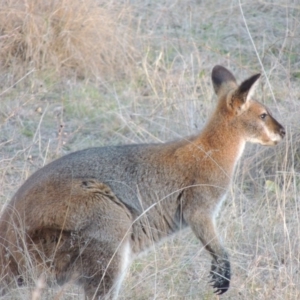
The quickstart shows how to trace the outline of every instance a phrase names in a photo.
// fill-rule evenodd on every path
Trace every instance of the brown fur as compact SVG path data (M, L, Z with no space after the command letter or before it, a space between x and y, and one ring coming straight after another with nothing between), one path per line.
M274 145L282 139L285 133L283 127L274 119L263 105L252 99L253 86L260 75L254 75L238 86L233 75L224 67L216 66L211 74L215 91L219 99L215 111L202 132L194 137L164 144L129 145L112 147L92 148L70 154L51 163L34 173L20 188L4 210L0 219L0 274L4 288L15 282L21 284L27 272L35 269L39 273L51 273L60 284L72 281L82 285L88 299L103 297L104 299L116 298L124 273L134 256L181 229L189 226L213 257L211 273L215 293L222 294L229 288L230 276L230 265L227 254L219 241L215 228L215 216L228 189L237 162L241 155L247 141L268 145Z

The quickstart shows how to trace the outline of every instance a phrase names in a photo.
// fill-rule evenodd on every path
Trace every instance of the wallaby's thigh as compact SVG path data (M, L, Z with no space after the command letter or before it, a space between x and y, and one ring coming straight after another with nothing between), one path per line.
M46 229L39 233L44 237L38 241L34 238L34 243L29 247L30 251L36 262L43 261L44 269L48 264L48 268L55 277L58 284L63 284L68 282L78 284L83 286L87 299L113 299L113 295L117 295L122 280L125 274L126 269L129 264L131 251L127 235L124 232L124 237L118 241L115 238L109 239L102 238L109 233L106 229L104 233L100 226L96 235L89 228L80 232L62 232ZM119 227L121 232L123 227Z
M68 230L60 232L60 236L55 239L58 243L55 248L45 250L49 256L53 255L53 262L54 270L58 283L71 282L73 281L83 286L87 299L99 299L113 299L117 294L126 269L129 264L131 251L129 241L131 230L132 219L131 215L125 206L117 199L108 186L102 184L94 180L82 180L82 184L76 186L84 190L83 194L84 198L79 200L89 206L87 214L83 216L82 211L77 212L72 209L72 215L80 215L80 223L82 224L80 230ZM81 195L80 191L77 191L76 196Z

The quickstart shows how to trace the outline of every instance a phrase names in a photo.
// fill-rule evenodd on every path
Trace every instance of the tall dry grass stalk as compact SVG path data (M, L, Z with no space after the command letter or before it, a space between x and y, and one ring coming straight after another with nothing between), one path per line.
M77 0L56 0L50 1L28 0L0 0L0 63L1 69L10 67L14 67L14 74L22 75L27 69L46 70L53 70L61 74L72 72L79 76L92 75L96 76L111 75L121 70L126 70L126 66L132 63L134 54L132 38L132 33L127 25L130 20L130 14L126 7L115 5L110 8L100 5L99 1L87 0L83 1Z

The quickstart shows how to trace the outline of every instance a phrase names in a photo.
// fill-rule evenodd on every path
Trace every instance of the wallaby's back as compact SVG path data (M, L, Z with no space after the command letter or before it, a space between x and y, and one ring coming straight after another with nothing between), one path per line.
M192 184L192 176L188 175L188 171L191 167L188 160L185 167L176 157L176 150L187 145L190 141L184 142L180 141L166 144L143 144L103 147L97 147L75 152L65 156L47 165L33 174L19 190L12 200L17 204L26 194L32 194L32 189L36 189L39 186L46 188L48 182L54 181L62 184L77 179L94 179L110 186L117 198L121 201L130 209L140 214L148 207L159 199L174 194L175 191ZM29 197L27 205L34 205L35 200ZM147 197L138 197L147 192ZM166 186L165 178L168 178L168 185ZM47 202L47 197L40 200ZM155 198L150 201L149 197ZM58 189L55 193L59 193Z

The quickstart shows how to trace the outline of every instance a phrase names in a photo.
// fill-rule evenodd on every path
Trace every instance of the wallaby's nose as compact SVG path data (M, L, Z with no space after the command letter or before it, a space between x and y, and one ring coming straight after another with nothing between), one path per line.
M285 136L285 132L286 133L284 128L282 127L281 126L279 133L280 131L280 136L283 138Z

